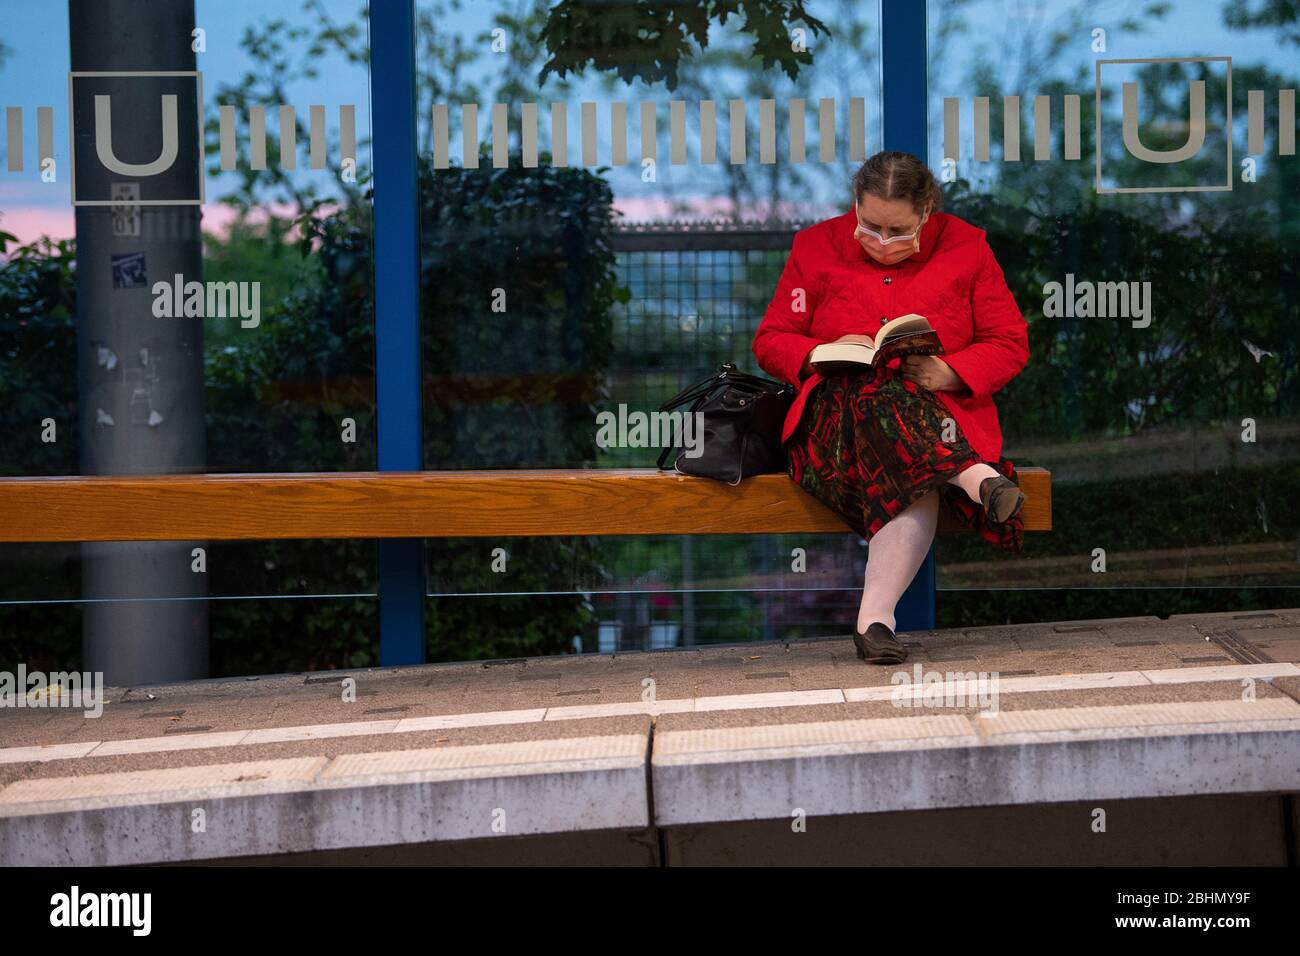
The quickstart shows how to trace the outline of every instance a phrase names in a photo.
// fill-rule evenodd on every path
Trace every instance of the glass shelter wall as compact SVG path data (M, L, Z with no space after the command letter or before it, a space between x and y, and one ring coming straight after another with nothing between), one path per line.
M985 229L1030 327L1031 360L998 397L1008 458L1052 470L1054 531L1035 540L1030 561L998 560L953 537L938 543L940 587L955 589L1005 588L1004 613L1028 615L1054 608L1051 619L1203 609L1203 601L1263 600L1266 607L1291 606L1300 580L1300 515L1296 511L1300 450L1300 294L1295 266L1300 259L1300 167L1295 154L1296 40L1300 23L1279 6L1193 0L1156 4L1046 2L1028 3L929 3L929 165L943 174L950 209Z
M939 626L1294 605L1300 581L1300 361L1295 97L1300 16L1287 5L1198 0L1140 4L1067 0L933 0L927 4L928 164L942 181L945 209L984 230L1030 328L1031 361L997 396L1006 458L1053 473L1053 532L1029 536L1023 558L997 553L972 534L938 539ZM791 18L709 20L691 5L593 4L539 0L415 0L422 464L426 470L655 468L665 440L637 423L725 361L758 373L750 347L798 229L850 209L852 173L883 141L882 18L879 2L816 0L781 5ZM122 0L6 8L0 46L0 476L374 470L378 464L375 293L391 276L375 250L369 5L361 0L186 0L152 7L148 44L122 45L109 25ZM852 535L523 538L426 540L425 656L434 661L846 634L860 595L865 544ZM188 654L220 675L377 664L379 561L369 541L0 545L0 668L94 666L93 653Z
M866 157L882 148L879 5L816 0L805 5L809 18L776 26L735 18L707 26L707 44L676 46L674 27L602 6L418 3L419 14L442 28L418 61L421 89L422 275L426 468L654 468L664 445L636 431L636 420L728 361L757 373L750 345L798 229L851 208L851 175ZM500 656L543 651L635 649L779 636L841 626L864 550L852 536L823 535L791 541L779 536L429 541L430 654ZM808 571L791 569L796 546L810 551Z
M200 0L148 5L77 1L42 5L6 4L0 33L0 101L5 113L0 202L0 476L371 470L375 467L372 233L369 210L370 114L366 5L355 0ZM271 542L227 544L204 542L0 545L0 666L21 660L46 669L77 664L82 641L117 659L175 654L217 674L370 663L376 641L374 546L367 542Z

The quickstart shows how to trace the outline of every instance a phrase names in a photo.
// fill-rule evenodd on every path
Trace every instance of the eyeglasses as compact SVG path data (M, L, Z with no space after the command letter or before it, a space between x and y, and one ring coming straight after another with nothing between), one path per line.
M860 234L869 236L877 240L880 244L885 245L904 242L911 242L915 240L921 229L920 223L912 233L885 238L880 233L866 227L859 221L854 233L855 238Z

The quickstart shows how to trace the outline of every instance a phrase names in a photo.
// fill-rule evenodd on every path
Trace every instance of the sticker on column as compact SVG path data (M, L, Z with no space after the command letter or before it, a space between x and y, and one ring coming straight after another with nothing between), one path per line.
M144 252L111 256L112 280L112 288L117 289L131 289L145 287L147 283Z
M140 237L141 231L140 206L139 208L140 191L138 183L116 183L111 184L111 195L113 203L111 208L113 237Z

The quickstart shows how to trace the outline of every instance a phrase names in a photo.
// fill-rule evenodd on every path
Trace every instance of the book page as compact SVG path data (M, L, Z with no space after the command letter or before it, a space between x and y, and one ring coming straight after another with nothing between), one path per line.
M932 330L903 335L892 339L875 352L873 363L880 368L894 359L909 355L939 355L945 352L936 332Z
M927 318L914 313L910 313L895 318L886 323L876 334L875 339L877 350L889 339L905 335L928 331L933 329Z

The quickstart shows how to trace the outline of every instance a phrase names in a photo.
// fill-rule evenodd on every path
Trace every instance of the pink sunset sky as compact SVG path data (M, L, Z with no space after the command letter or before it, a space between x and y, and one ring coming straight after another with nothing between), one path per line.
M55 239L73 238L75 231L75 219L72 207L60 208L41 206L6 205L0 208L0 232L6 232L16 235L20 243L26 244L42 236L48 236ZM235 210L222 204L205 204L202 208L203 231L224 237L236 216ZM287 214L292 208L286 205L272 207L279 214Z
M621 215L621 221L629 223L661 222L671 220L703 221L732 218L733 204L725 198L700 196L687 199L684 208L665 199L629 197L615 201L614 206ZM15 234L22 245L43 236L59 239L73 237L76 229L73 208L7 203L0 207L0 231ZM812 220L846 211L839 209L813 209L804 204L781 201L773 210L770 203L743 204L738 218L749 221L766 219L772 210L780 220ZM236 217L235 210L223 204L211 203L202 207L204 233L225 236ZM279 215L287 215L293 210L288 204L270 207Z

